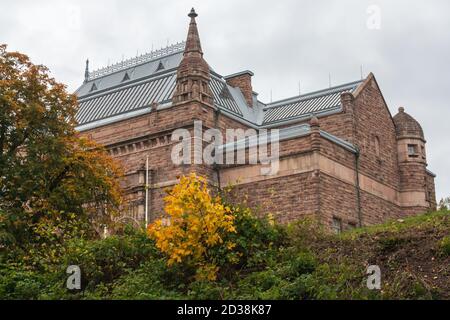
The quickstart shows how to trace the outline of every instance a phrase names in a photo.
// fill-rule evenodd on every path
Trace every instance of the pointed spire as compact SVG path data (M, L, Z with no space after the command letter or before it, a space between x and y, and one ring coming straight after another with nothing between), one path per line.
M203 55L197 26L195 18L199 15L195 12L194 8L192 8L190 13L188 15L191 19L190 23L189 28L186 44L185 54L194 53L199 53Z
M84 82L87 83L89 80L89 59L86 60L85 76Z
M209 86L210 80L210 68L206 61L204 60L199 35L195 18L198 16L193 8L188 15L191 19L189 26L188 34L183 58L178 68L177 74L176 87L172 100L173 104L179 104L188 102L197 101L210 106L213 106L213 95Z

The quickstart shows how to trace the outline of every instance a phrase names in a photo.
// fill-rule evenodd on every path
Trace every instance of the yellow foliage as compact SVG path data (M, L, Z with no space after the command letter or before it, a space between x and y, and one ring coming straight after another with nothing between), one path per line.
M230 251L236 246L231 242L223 243L227 233L237 233L234 224L234 217L231 208L222 204L220 197L213 197L204 178L193 174L180 178L180 182L172 189L164 199L167 217L158 220L149 226L148 231L150 237L156 241L157 248L167 255L169 266L189 260L194 262L197 268L197 279L215 280L219 268L208 258L208 250L217 246L222 246Z

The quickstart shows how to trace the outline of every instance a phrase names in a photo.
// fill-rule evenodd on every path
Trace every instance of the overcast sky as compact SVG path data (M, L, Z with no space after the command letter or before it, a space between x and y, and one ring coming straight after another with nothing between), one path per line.
M330 73L333 86L360 79L362 64L364 76L373 71L379 83L392 113L396 114L400 105L423 125L428 145L429 169L437 174L437 197L450 196L450 177L447 173L450 161L450 61L450 0L417 1L405 0L334 0L303 0L253 1L236 0L218 1L202 0L180 1L158 0L0 0L0 43L8 43L10 51L15 50L28 54L34 62L47 65L56 79L67 84L70 91L74 91L83 81L85 59L89 57L93 69L127 58L186 39L188 24L187 13L193 5L199 15L197 19L205 58L213 69L223 75L247 69L254 72L253 86L263 103L275 100L297 95L300 87L303 94L328 87Z

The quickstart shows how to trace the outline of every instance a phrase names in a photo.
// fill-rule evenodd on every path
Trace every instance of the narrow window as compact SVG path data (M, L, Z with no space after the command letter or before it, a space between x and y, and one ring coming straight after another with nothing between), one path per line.
M375 142L375 152L377 157L380 157L380 140L378 136L376 136L375 139L374 144Z
M332 223L332 228L334 233L337 234L341 234L342 232L342 220L338 218L334 217Z
M408 147L408 156L411 157L417 157L418 155L418 145L414 144L409 144Z

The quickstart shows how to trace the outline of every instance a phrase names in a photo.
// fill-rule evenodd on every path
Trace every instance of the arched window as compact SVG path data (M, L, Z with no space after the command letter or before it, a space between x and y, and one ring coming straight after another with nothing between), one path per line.
M374 140L375 152L377 157L380 157L380 140L378 136L375 136Z

